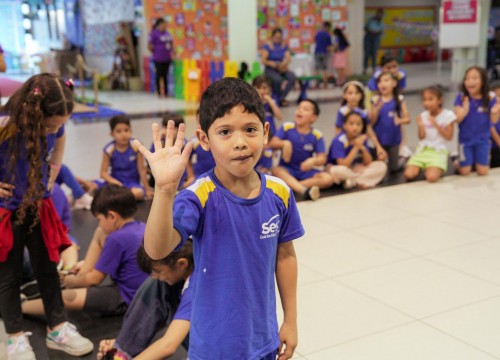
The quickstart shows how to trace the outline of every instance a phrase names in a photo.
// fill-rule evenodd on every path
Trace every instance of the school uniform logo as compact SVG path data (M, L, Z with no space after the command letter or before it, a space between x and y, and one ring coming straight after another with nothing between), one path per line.
M134 162L132 161L136 161L136 156L135 155L131 155L129 158L129 161Z
M280 222L280 215L278 214L272 217L266 222L263 223L261 227L261 232L260 239L266 239L274 237L278 235L279 234L280 226L279 228Z
M303 148L305 151L310 152L314 151L314 145L312 144L305 144Z

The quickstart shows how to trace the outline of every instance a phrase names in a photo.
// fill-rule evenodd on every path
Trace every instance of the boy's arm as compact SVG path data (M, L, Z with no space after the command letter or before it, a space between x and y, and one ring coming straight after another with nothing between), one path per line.
M110 160L109 156L105 153L103 151L102 163L101 161L100 177L107 182L111 184L122 185L122 183L116 179L114 178L109 174Z
M188 334L190 329L190 322L186 320L173 320L167 329L163 337L162 337L148 347L133 359L138 360L160 360L172 356L176 351Z
M180 234L173 228L173 205L174 199L180 180L187 165L192 148L192 143L188 142L184 147L185 129L185 125L181 124L177 133L177 138L174 139L175 130L174 121L170 120L167 126L167 130L164 148L161 142L159 125L155 123L152 125L153 137L156 152L152 153L137 140L134 140L134 144L145 157L150 165L155 181L155 193L146 226L144 237L144 245L146 253L154 260L161 259L171 253L180 242L181 238Z
M141 183L145 190L146 194L146 198L150 198L153 196L153 192L150 186L149 185L147 178L147 174L146 167L144 163L144 156L139 152L137 152L137 157L136 155L137 163L137 167L140 177L140 179Z
M293 241L287 241L289 242L279 243L277 253L276 276L277 284L280 296L284 314L284 320L280 330L280 344L278 352L278 358L279 360L292 358L293 354L298 343L297 316L297 279L298 271L297 260L294 248Z
M94 233L90 244L81 267L78 271L78 274L83 275L91 271L94 267L101 253L104 246L105 239L107 235L101 227L97 227Z
M64 277L64 285L69 288L78 288L94 286L99 284L105 279L106 275L100 271L93 268L92 270L82 275L76 274L69 274Z

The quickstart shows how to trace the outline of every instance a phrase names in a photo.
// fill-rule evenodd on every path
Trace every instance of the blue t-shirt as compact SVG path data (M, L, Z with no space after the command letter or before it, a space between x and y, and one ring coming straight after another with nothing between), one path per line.
M276 311L275 282L276 259L278 244L296 239L304 234L293 193L281 179L258 173L262 183L260 194L252 199L239 198L222 186L212 171L201 176L193 185L179 193L174 202L174 227L180 233L182 240L178 248L192 235L194 247L195 269L192 276L195 280L190 338L189 356L190 360L223 359L260 359L277 348L280 344Z
M314 154L325 153L325 145L323 135L319 130L312 128L310 132L306 134L298 133L295 122L287 122L277 131L276 136L281 139L291 141L293 148L292 157L290 163L284 163L281 159L280 164L294 169L300 171L300 164L307 159L313 156Z
M395 98L387 102L384 102L379 112L378 119L373 128L379 141L382 146L395 146L400 144L402 140L402 136L401 125L396 125L394 122L396 115L397 117L396 108L396 103ZM372 100L372 106L374 106L375 102L379 97L373 97ZM401 105L405 99L404 98L401 94L399 97Z
M138 221L133 221L123 225L120 229L109 234L105 240L104 246L95 265L95 269L103 273L108 274L117 286L124 301L129 305L136 292L148 275L138 268L136 257L138 250L142 243L145 230L145 223Z
M260 158L255 167L257 170L261 171L265 169L267 171L271 169L273 164L273 150L269 148L265 148L264 150L263 148L262 154Z
M342 129L345 116L351 112L355 112L359 114L362 118L364 122L368 125L370 122L366 111L358 107L351 109L348 105L344 105L338 110L337 114L336 127Z
M190 160L193 167L193 170L196 178L215 167L215 162L211 151L205 151L200 144L196 136L193 140L193 149L190 156Z
M380 75L382 73L382 69L378 68L374 73L370 79L367 84L368 89L371 91L378 91L377 84L377 79ZM406 81L407 77L405 71L399 68L397 76L399 88L400 90L404 90L405 89L407 85Z
M332 45L331 37L330 33L324 30L321 30L316 33L315 38L315 54L327 54L328 48L328 47Z
M468 114L459 125L459 143L468 146L484 143L489 141L490 135L490 125L491 127L490 114L491 109L495 104L496 100L494 93L490 93L490 100L487 110L482 105L482 100L480 99L469 98L470 102ZM456 97L454 103L455 106L461 106L463 94L459 93Z
M279 43L273 43L272 47L268 44L264 44L264 48L268 53L268 60L277 62L281 62L284 58L285 57L285 53L289 50L288 45Z
M353 147L350 143L348 138L344 131L336 136L332 141L328 155L328 163L336 165L338 164L337 159L343 159L347 157L351 151ZM351 166L355 164L362 163L362 155L360 151L359 151L356 157L353 161ZM364 147L369 151L368 143L365 140Z
M27 154L24 152L16 156L16 163L14 169L14 183L13 196L8 199L0 198L0 207L10 210L14 210L18 208L22 201L23 196L28 188L28 182L27 175L29 167L27 159ZM42 177L41 181L45 190L47 187L50 161L56 140L64 135L65 131L64 125L59 128L56 134L50 134L46 136L46 140L47 146L44 152L42 162ZM0 143L0 182L8 181L10 174L10 160L7 155L8 145L8 141L4 141ZM9 116L0 116L0 129L7 125ZM24 144L23 134L17 134L17 140L20 144ZM46 189L42 198L46 198L50 196L50 192ZM25 144L20 148L26 149Z
M137 154L131 146L132 139L131 138L129 145L125 151L121 152L116 149L116 145L114 140L108 143L103 149L104 153L110 158L111 176L123 183L124 187L130 184L140 184L140 177L137 166Z
M179 305L173 317L173 320L183 320L190 321L191 319L193 298L193 293L194 281L191 276L185 281L182 291Z

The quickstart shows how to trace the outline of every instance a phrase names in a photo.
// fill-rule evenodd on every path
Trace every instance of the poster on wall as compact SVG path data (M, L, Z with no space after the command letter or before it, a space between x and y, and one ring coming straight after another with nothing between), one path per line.
M383 23L385 27L384 33L381 39L381 48L395 48L412 47L429 46L433 44L433 32L435 28L437 20L436 15L436 8L432 6L424 7L384 7L384 12ZM366 8L365 13L365 24L368 19L374 16L379 7L374 8Z
M443 12L443 24L471 24L476 23L477 19L477 0L462 0L456 1L444 0L442 4Z
M227 10L227 0L171 0L167 1L163 0L144 0L143 4L144 8L145 28L147 32L151 31L152 26L156 19L162 17L167 23L167 28L174 38L174 45L177 58L208 59L214 59L223 60L227 59L228 49Z
M304 53L310 53L313 45L316 32L321 28L324 21L330 21L334 27L341 26L347 31L347 7L345 1L331 0L258 0L257 18L258 44L260 50L270 38L273 29L277 27L283 29L284 38L287 42L293 54Z

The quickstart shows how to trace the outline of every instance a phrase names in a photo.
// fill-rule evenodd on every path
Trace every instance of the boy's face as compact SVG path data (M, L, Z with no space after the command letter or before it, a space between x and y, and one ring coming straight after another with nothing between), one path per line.
M343 125L343 128L345 132L349 138L355 138L362 134L363 126L363 121L360 115L350 115Z
M399 66L398 62L394 60L387 63L382 67L382 70L386 72L390 72L392 75L397 76L399 70Z
M184 272L181 267L175 264L174 268L164 264L156 264L152 266L151 277L158 280L165 282L171 286L181 281L184 277Z
M118 144L123 145L127 144L129 142L132 135L131 127L126 124L117 124L113 130L112 129L111 135Z
M109 234L116 230L115 227L115 223L116 223L114 214L110 211L107 215L101 214L97 214L96 217L97 218L99 222L99 226L103 229L106 234Z
M299 126L302 125L311 125L317 119L317 115L314 114L314 106L311 102L307 101L301 101L298 106L295 112L295 121Z
M265 83L263 84L262 84L258 87L256 89L259 95L263 100L266 95L270 95L271 93L271 89L269 85Z
M268 122L264 125L255 114L244 112L243 106L236 106L228 113L222 117L215 120L210 126L207 134L200 129L197 130L197 135L201 145L205 151L211 151L216 163L216 171L220 181L238 178L244 178L250 175L253 171L255 165L260 158L264 146L267 142L269 127Z

